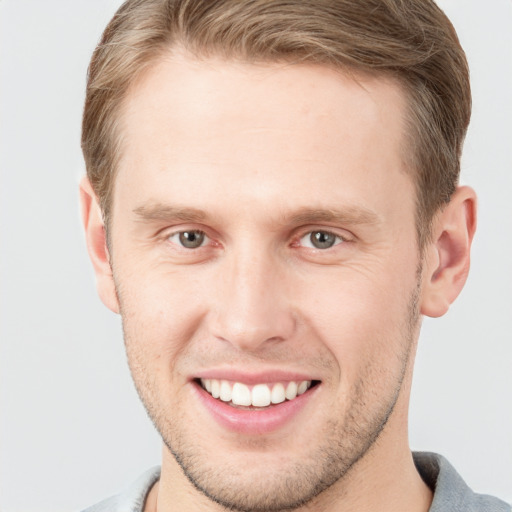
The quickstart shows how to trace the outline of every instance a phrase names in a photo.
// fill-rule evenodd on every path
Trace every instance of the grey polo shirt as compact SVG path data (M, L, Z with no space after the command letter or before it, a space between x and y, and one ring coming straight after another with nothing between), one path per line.
M434 491L434 498L429 512L512 512L511 506L492 496L477 494L472 491L445 458L437 454L422 452L414 452L413 457L418 471L427 485ZM143 512L144 505L148 492L160 476L160 469L156 466L145 473L123 492L84 510L83 512Z

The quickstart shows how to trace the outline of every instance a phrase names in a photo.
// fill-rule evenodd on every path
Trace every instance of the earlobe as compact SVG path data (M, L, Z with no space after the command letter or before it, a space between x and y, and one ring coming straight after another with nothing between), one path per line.
M476 227L476 194L470 187L459 187L453 195L450 203L435 217L432 229L432 241L425 250L423 270L423 283L421 305L421 314L432 317L439 317L446 313L450 305L460 293L467 279L470 263L470 250Z
M100 206L96 195L87 177L85 177L81 180L80 187L80 199L82 220L84 228L88 252L92 263L96 278L96 284L99 296L103 303L115 313L119 313L119 307L106 240L106 233Z

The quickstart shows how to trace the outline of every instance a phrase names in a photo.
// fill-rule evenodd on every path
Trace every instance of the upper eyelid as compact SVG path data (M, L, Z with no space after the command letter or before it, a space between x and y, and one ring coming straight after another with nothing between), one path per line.
M304 231L300 238L302 238L307 235L313 233L319 232L329 234L342 239L347 238L349 238L344 235L337 232L333 230L323 229L310 229L305 231Z
M168 235L170 236L176 234L187 232L196 232L207 234L206 230L199 228L183 228L179 229L167 228L166 229L161 231L167 231Z

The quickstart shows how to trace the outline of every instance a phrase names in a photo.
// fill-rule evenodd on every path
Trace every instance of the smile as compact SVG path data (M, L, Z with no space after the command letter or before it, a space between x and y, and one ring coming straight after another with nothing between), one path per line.
M237 434L250 435L269 434L292 424L292 419L301 414L306 422L314 410L309 408L308 403L319 403L312 398L321 396L323 386L321 381L297 375L293 376L286 372L273 371L262 372L258 375L214 370L207 375L200 375L192 379L192 390L199 403L210 415L221 428Z
M315 381L308 380L271 383L261 383L251 386L242 383L225 380L213 379L200 379L199 381L203 389L207 391L212 397L235 406L248 407L258 407L262 408L292 400L305 393L312 385Z

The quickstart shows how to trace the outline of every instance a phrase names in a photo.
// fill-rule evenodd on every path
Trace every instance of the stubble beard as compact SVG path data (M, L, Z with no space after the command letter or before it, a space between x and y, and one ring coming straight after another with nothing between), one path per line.
M309 504L319 495L337 483L342 484L352 469L374 446L392 414L400 394L404 380L407 374L416 340L420 317L418 308L419 281L409 303L408 314L403 328L399 370L395 377L395 386L372 410L368 410L368 382L376 379L375 368L370 365L353 386L351 401L342 419L333 418L327 422L319 436L323 441L299 460L291 462L274 473L270 467L256 468L251 464L249 474L234 465L218 465L197 443L186 422L175 421L179 412L172 417L166 416L163 408L158 406L156 387L147 377L141 374L141 365L137 364L137 357L129 358L130 367L139 396L168 450L172 454L188 480L200 493L227 510L239 512L273 512L295 510ZM125 329L125 345L129 352L130 340ZM343 485L337 485L337 492L343 493Z
M376 442L388 421L393 411L399 396L400 386L395 389L393 394L373 416L362 418L360 412L366 402L363 396L363 385L358 384L359 391L344 419L340 421L330 420L326 424L320 436L323 442L308 454L297 461L292 461L277 473L267 466L260 468L249 476L235 467L225 466L221 467L207 462L208 455L201 455L191 441L174 429L161 429L162 423L156 418L152 418L167 448L172 454L190 483L204 495L227 510L239 512L272 512L296 510L309 504L317 497L337 483L346 478L350 471L368 452ZM344 494L343 486L338 486L338 493Z

